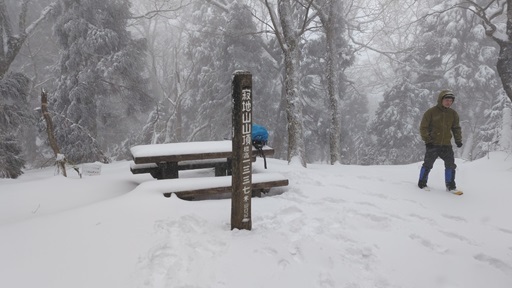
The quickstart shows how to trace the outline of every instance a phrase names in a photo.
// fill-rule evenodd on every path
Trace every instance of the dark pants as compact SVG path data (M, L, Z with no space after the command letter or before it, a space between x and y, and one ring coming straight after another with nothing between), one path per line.
M455 172L456 166L454 158L454 154L453 150L451 146L435 146L426 149L424 160L420 173L419 186L421 187L426 185L428 179L428 175L430 171L433 167L434 163L438 157L444 161L445 167L445 180L447 188L451 189L455 189Z
M454 159L454 154L453 150L451 146L434 146L434 147L426 149L423 166L427 169L432 169L434 163L439 156L444 162L446 169L455 169L456 165Z

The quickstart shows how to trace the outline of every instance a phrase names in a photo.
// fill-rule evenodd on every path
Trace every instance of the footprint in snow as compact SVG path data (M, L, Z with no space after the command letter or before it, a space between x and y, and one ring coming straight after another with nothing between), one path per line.
M487 264L505 273L510 275L512 272L512 267L508 264L500 259L481 253L474 256L474 259Z
M278 267L283 270L284 270L290 265L289 261L285 259L282 259L278 261Z
M336 287L336 284L332 277L327 273L324 272L320 273L318 277L319 277L318 281L319 287Z
M362 220L367 220L374 224L377 223L378 225L387 226L391 222L389 217L388 219L388 217L375 214L371 213L366 213L360 212L356 210L351 209L347 211L351 213L354 215L358 216L362 218Z
M338 204L348 203L347 202L347 201L343 199L337 198L327 197L320 199L323 201L318 204L325 205L325 203Z
M357 176L357 178L364 180L374 180L382 182L386 182L386 180L382 178L378 177L362 176Z
M391 198L385 194L383 193L366 192L363 192L364 195L365 193L365 195L373 197L378 198L385 200L397 200L392 198Z
M300 248L301 247L295 246L293 247L291 247L288 251L294 260L299 263L303 262L303 257L302 252Z
M255 250L255 252L260 253L266 254L267 255L274 256L278 254L278 252L275 248L271 247L265 247L262 249Z
M409 217L418 219L427 223L433 226L437 226L438 225L436 221L434 219L420 215L416 214L412 213L414 214L409 214Z
M360 202L356 202L354 203L362 206L366 206L376 208L380 210L381 210L381 208L374 204L370 202L362 201Z
M512 230L507 229L503 228L498 228L498 230L504 233L511 234L512 234Z
M416 234L412 234L408 236L413 240L417 241L422 245L425 247L434 251L441 254L445 254L450 250L441 246L431 242L431 241Z
M454 221L461 222L468 222L465 218L457 216L445 214L442 214L443 217Z
M180 257L166 244L155 247L149 251L147 256L140 260L138 264L140 273L142 274L142 283L137 287L156 287L154 288L163 287L167 287L167 279L169 279L169 272L179 270L181 265Z
M478 245L466 237L456 233L451 232L443 231L440 230L439 232L446 236L450 238L455 239L470 245L474 246L478 246Z
M296 206L290 206L281 210L281 212L279 214L283 216L284 215L301 215L303 214L303 210Z

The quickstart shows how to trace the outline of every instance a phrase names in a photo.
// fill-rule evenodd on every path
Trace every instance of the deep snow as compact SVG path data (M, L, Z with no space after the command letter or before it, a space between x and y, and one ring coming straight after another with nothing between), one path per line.
M425 288L440 287L480 288L512 288L512 192L510 188L512 172L512 155L496 152L485 158L469 163L457 158L457 184L466 193L461 197L444 192L442 160L438 160L428 183L433 189L429 192L418 189L416 183L421 163L396 166L355 166L310 164L307 169L274 159L268 159L269 171L283 173L290 181L289 187L276 189L269 195L252 200L252 231L230 230L231 200L183 201L174 195L169 199L142 182L155 181L148 175L132 175L129 170L130 162L118 162L102 166L101 175L79 178L72 170L68 171L69 179L56 174L54 169L29 170L17 180L0 179L0 287L16 288L139 287L381 287ZM214 175L211 170L184 172L180 177ZM259 159L255 164L260 171L263 164Z

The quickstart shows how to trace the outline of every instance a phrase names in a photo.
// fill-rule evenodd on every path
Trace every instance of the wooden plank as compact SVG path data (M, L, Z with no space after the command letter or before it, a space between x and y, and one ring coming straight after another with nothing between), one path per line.
M231 185L225 186L209 188L190 190L177 191L170 193L164 193L164 196L170 197L170 194L174 193L182 195L187 195L187 194L200 196L217 194L222 193L231 192ZM289 183L287 179L285 180L280 180L264 182L256 183L252 183L252 189L267 189L275 187L288 186Z
M228 162L226 158L218 158L220 159L203 160L199 160L183 161L178 163L179 170L187 170L209 168L214 168L218 166L226 166ZM131 170L133 174L149 173L154 170L158 170L158 164L156 163L134 164L133 161L130 166L130 170Z
M231 176L222 176L220 177L205 177L193 178L171 179L162 180L149 183L153 190L161 191L167 198L173 193L179 193L179 194L196 192L200 195L205 195L229 192L231 189ZM253 175L252 189L268 189L273 187L286 186L288 185L288 179L278 173L257 173Z
M232 152L211 152L209 153L192 154L170 155L153 156L143 157L137 157L139 158L134 157L133 159L136 164L144 164L164 162L175 162L195 160L203 160L221 158L232 158ZM275 152L274 149L269 147L269 148L263 150L263 152L266 157L273 156ZM259 152L253 150L254 155L258 155Z
M166 154L160 155L139 156L139 153L136 153L137 149L133 149L138 146L132 147L132 156L135 163L136 164L158 163L161 162L176 162L192 160L214 159L217 158L232 158L232 153L231 148L227 150L221 151L202 152L198 153L194 152L188 153L179 153L173 154L172 143L170 144L164 144L142 145L145 148L149 148L154 145L156 149L160 146L157 145L169 145ZM273 156L275 152L273 148L268 146L263 147L263 152L265 156ZM253 147L253 154L256 155L258 154L257 150ZM223 141L228 142L231 146L231 141ZM185 143L173 143L176 144L187 144ZM190 142L193 143L198 143L196 142Z
M133 158L134 162L137 164L151 163L168 162L175 162L191 160L208 159L222 158L226 158L231 157L231 152L213 152L209 153L193 154L169 155L153 156Z
M142 174L151 173L155 171L158 171L159 167L155 165L154 167L130 167L130 170L132 174Z
M232 186L223 186L221 187L208 188L193 190L188 190L172 192L172 193L164 193L164 197L169 197L174 193L181 199L190 200L200 196L210 196L224 193L228 193L232 192L231 190ZM256 183L252 183L252 191L257 193L253 193L253 196L261 194L256 191L265 189L266 190L271 188L276 187L288 186L289 182L286 178L286 180L280 180L264 182Z
M190 160L178 162L178 170L191 170L196 169L215 168L215 176L220 176L231 175L231 165L230 158L213 158L215 159L210 159ZM150 173L154 178L159 179L163 179L162 168L158 167L163 165L161 161L159 164L153 163L135 164L133 161L130 166L130 170L132 174L141 174ZM252 156L252 162L256 162L256 156Z

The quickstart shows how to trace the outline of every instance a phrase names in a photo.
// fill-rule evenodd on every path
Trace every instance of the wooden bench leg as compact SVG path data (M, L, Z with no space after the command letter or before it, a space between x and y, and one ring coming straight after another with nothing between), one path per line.
M150 173L153 178L158 179L162 179L161 170L159 169L157 170L151 171Z
M215 175L216 177L221 176L226 176L227 174L227 164L217 164L219 165L215 165Z
M261 198L262 194L266 194L270 192L270 188L262 188L260 189L252 189L252 197L257 197Z
M226 174L228 175L232 175L232 160L231 158L227 158L226 167Z
M162 162L157 164L160 169L160 175L162 177L157 179L172 179L179 178L178 169L178 163L176 162Z
M252 189L252 195L250 196L255 197L261 198L262 190L263 189Z

